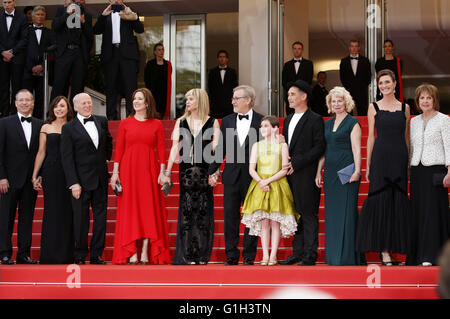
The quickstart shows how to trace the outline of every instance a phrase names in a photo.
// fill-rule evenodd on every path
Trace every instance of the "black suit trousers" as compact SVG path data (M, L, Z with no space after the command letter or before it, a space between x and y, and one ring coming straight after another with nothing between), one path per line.
M318 214L320 202L320 189L316 189L312 198L307 199L313 203L313 209L306 209L301 211L301 217L298 223L298 227L292 242L293 251L293 255L307 262L315 262L317 259L318 239L319 221ZM291 190L295 193L295 188Z
M0 58L0 110L1 116L5 117L11 114L16 114L15 100L15 96L18 91L22 88L22 82L24 71L24 64L17 64L9 62L5 62Z
M105 63L104 69L106 88L106 96L107 116L108 120L119 120L117 104L117 95L121 92L126 100L126 113L127 117L133 110L132 99L133 92L137 89L137 62L134 60L121 57L120 50L121 49L113 47L113 54L111 60Z
M44 81L44 76L33 76L30 78L24 78L23 83L23 87L29 91L34 94L34 101L33 116L39 119L43 119L44 114L44 87L43 89Z
M12 244L11 239L13 232L17 206L18 208L18 226L17 231L18 235L18 239L17 243L18 249L17 257L30 257L32 240L32 231L34 210L37 194L30 181L25 183L23 187L19 189L10 188L8 193L0 195L0 257L12 257Z
M72 197L72 203L73 213L75 246L74 255L74 259L85 259L88 253L88 236L90 221L90 214L89 207L92 206L93 218L93 226L92 231L93 235L91 240L90 249L90 257L92 258L101 257L105 246L106 227L107 207L107 183L103 184L101 183L97 189L92 191L82 190L81 196L78 200Z
M240 255L239 249L237 248L239 241L239 231L241 220L240 209L241 205L245 199L249 185L246 183L241 182L239 183L230 185L228 184L224 184L224 225L225 247L225 251L227 259L233 259L238 260ZM245 228L243 243L243 251L242 253L244 260L249 260L253 261L255 259L257 250L258 236L249 235L249 228Z
M75 49L73 50L67 49L63 55L57 58L56 58L54 66L54 84L52 89L51 100L58 96L62 95L66 96L67 92L67 86L66 86L71 76L71 88L70 101L72 101L74 96L80 93L84 92L84 82L87 71L87 66L83 58L83 55L80 49Z

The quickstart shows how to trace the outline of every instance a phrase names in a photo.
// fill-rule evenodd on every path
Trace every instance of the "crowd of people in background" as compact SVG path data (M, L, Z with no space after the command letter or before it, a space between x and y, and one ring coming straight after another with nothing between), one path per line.
M440 112L439 93L435 86L424 83L416 89L414 102L423 113L410 121L411 107L403 99L402 61L393 54L394 44L390 39L384 42L385 55L376 62L377 101L368 105L368 87L372 78L370 61L361 55L359 40L350 40L349 55L340 61L341 85L329 91L325 88L327 73L318 72L316 86L311 88L314 71L313 62L303 58L303 44L297 41L292 46L294 59L285 63L282 73L286 116L281 135L279 119L255 112L256 92L251 86L238 84L236 71L228 66L229 56L225 49L217 53L218 66L209 72L208 91L195 88L187 92L185 112L175 123L169 157L165 157L164 129L161 120L170 117L172 63L164 59L164 47L160 42L153 47L155 59L148 61L145 70L145 88L138 88L136 75L139 64L138 44L135 34L145 31L138 15L120 0L111 0L92 26L92 15L84 10L84 2L67 1L58 9L50 30L42 26L46 15L45 7L26 8L26 15L15 10L15 0L4 0L0 23L7 22L0 29L0 48L3 58L0 62L0 258L2 264L13 264L11 240L17 207L19 212L16 264L37 264L30 257L34 209L38 191L44 190L44 208L40 264L84 263L89 254L90 264L106 264L102 257L105 246L108 189L112 187L118 198L112 263L117 264L208 264L214 241L214 189L221 179L224 189L224 228L226 265L237 265L240 259L239 230L241 223L245 225L242 256L244 265L254 265L259 237L263 248L262 265L315 265L318 258L319 208L321 187L325 195L325 263L332 265L366 265L365 252L378 252L383 266L399 265L391 253L407 254L407 265L437 265L440 249L450 237L448 188L450 184L450 118ZM101 57L105 73L107 117L94 115L92 98L83 91L94 33L103 35ZM172 170L178 160L180 193L175 257L170 256L166 208L162 188L170 192ZM43 114L43 56L49 50L55 57L51 101L47 114ZM125 97L127 118L120 122L114 156L108 120L119 120L118 99ZM368 116L367 156L366 167L362 167L360 122L350 114ZM292 237L292 254L285 260L278 261L277 252L281 237ZM368 197L359 213L358 196L362 177L370 182ZM93 235L89 244L90 206L93 213ZM114 161L112 176L108 173L107 161ZM323 116L332 116L324 124Z

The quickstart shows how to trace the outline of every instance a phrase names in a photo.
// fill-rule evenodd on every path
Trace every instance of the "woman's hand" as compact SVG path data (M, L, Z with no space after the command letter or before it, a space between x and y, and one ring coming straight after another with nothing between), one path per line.
M321 173L318 173L315 178L315 182L317 187L320 188L323 186Z
M113 173L111 178L110 181L110 185L113 190L115 190L117 181L119 181L120 184L119 174L117 173Z
M354 172L351 177L349 181L349 183L358 182L360 180L361 174L358 172Z
M162 171L159 175L158 180L158 184L162 186L165 184L167 184L171 183L171 181L170 177L167 176L166 177Z
M448 172L444 178L443 182L443 186L447 188L450 187L450 172Z
M264 191L265 188L270 184L267 179L261 179L258 183L258 184L263 191Z
M368 183L369 182L370 184L369 176L369 172L370 174L369 169L368 167L366 170L366 172L365 177Z
M34 190L39 191L42 189L42 177L40 176L36 178L32 178L32 181Z

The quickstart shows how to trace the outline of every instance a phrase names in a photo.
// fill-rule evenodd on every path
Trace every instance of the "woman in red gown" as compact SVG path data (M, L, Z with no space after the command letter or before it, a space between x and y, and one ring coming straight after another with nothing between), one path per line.
M112 264L138 264L137 243L142 239L142 250L140 258L140 264L166 264L170 263L170 257L167 222L167 216L162 192L158 184L162 185L163 173L165 166L164 162L165 148L162 122L155 118L156 114L155 102L151 93L148 89L143 88L135 91L133 95L133 111L129 117L121 121L117 137L113 175L111 179L111 188L115 188L116 181L120 181L124 192L118 197L116 226Z

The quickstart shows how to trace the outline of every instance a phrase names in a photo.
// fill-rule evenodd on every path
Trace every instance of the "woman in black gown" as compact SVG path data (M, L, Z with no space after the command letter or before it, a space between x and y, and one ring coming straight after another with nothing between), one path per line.
M377 75L377 84L384 97L378 103L374 103L369 106L368 119L369 132L367 142L367 159L366 178L370 183L368 196L363 205L358 223L356 251L361 252L367 252L371 251L380 252L380 257L383 265L393 265L398 264L390 255L390 251L403 254L408 253L410 214L410 204L407 191L408 177L408 146L409 142L408 133L410 113L409 106L395 99L394 90L396 83L394 73L390 70L382 70ZM377 135L375 140L375 128Z
M67 187L60 157L60 139L62 126L74 117L74 113L68 99L62 96L58 96L50 104L46 123L42 126L41 131L39 145L39 150L36 156L35 164L32 179L35 190L43 189L44 197L44 211L42 227L40 259L40 264L68 264L73 262L73 248L74 244L72 222L71 192Z
M195 264L205 264L209 261L212 250L214 235L214 208L213 189L208 183L208 169L210 161L207 161L206 154L211 154L211 150L217 145L217 140L220 133L220 128L217 120L209 116L209 102L207 92L201 89L193 89L186 93L186 108L185 113L176 123L172 135L173 143L168 162L168 169L164 175L169 176L175 159L179 154L179 172L180 194L176 246L176 251L172 263L176 265ZM204 150L210 146L209 152ZM168 177L166 182L170 182L170 178Z

